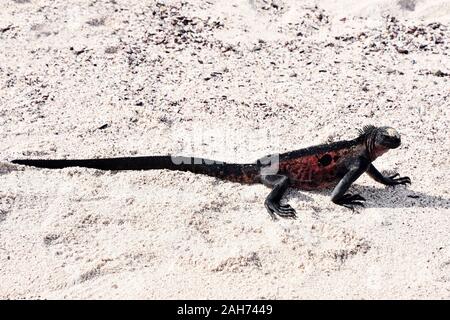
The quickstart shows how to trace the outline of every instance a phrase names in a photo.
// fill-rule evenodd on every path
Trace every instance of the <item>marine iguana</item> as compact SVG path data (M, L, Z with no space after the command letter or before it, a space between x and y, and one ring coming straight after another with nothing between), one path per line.
M130 157L93 159L65 160L30 159L13 160L12 163L43 168L59 169L69 167L83 167L104 170L140 170L163 169L185 171L207 175L230 181L250 184L261 183L272 188L265 201L265 206L270 215L274 220L278 216L286 218L296 218L296 211L288 204L281 205L280 201L288 186L304 190L317 190L335 186L330 199L336 204L353 209L356 206L363 206L364 199L361 195L346 193L352 183L356 180L365 172L377 182L390 186L410 184L410 177L399 177L398 173L386 177L378 171L371 162L389 150L399 147L401 140L399 133L391 127L385 127L365 126L359 133L358 137L354 139L318 145L285 153L270 155L260 159L253 163L242 164L221 162L202 158L166 156Z

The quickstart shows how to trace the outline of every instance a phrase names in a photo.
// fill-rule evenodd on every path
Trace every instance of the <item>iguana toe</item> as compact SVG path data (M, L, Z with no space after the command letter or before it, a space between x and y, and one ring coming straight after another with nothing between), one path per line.
M337 204L354 210L354 206L360 206L364 207L364 205L363 201L365 201L365 198L358 194L353 194L355 195L349 194L344 194L340 199L333 201Z
M270 214L272 218L272 219L276 220L276 216L278 216L284 218L295 218L296 216L295 210L289 205L288 204L284 205L282 205L278 203L270 201L265 201L265 205Z

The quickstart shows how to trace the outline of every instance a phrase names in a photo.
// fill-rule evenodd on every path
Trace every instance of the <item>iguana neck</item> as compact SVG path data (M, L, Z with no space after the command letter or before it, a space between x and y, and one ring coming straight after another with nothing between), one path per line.
M373 134L369 134L365 139L365 146L368 157L372 163L372 161L374 161L389 150L390 149L376 144L375 141L375 135Z

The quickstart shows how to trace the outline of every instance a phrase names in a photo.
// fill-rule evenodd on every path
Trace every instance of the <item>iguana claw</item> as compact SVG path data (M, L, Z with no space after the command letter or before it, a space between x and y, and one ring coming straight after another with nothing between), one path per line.
M358 194L353 194L355 195L349 194L345 194L339 199L333 202L337 204L354 210L354 206L360 206L365 207L363 201L367 200Z
M399 173L395 173L395 174L390 176L386 178L386 184L390 186L401 185L411 184L411 179L408 177L407 176L403 177L399 177Z
M291 218L295 219L296 217L296 211L289 205L288 204L284 205L271 201L266 200L265 202L265 206L273 219L276 220L276 216L278 216L284 218Z

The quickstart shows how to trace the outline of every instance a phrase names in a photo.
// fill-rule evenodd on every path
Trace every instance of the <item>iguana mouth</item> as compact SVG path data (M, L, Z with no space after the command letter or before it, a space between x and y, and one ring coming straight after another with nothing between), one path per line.
M392 149L398 148L401 144L401 140L400 137L390 136L385 136L384 139L383 144L385 144L387 148L388 147Z

